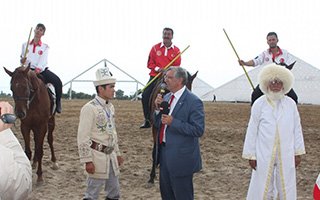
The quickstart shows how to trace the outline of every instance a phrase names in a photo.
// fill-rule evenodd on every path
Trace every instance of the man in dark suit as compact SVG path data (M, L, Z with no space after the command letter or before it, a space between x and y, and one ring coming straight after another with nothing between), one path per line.
M180 67L171 67L166 71L165 80L169 93L163 97L159 94L156 99L155 102L157 108L155 112L155 126L158 130L159 141L158 142L160 169L160 190L162 199L167 200L185 200L194 199L193 184L193 174L201 170L202 168L202 162L200 152L199 138L203 135L204 131L205 121L203 104L201 100L186 88L187 78L187 74L186 70ZM164 111L163 101L167 101L170 106L168 114L163 114L160 110Z

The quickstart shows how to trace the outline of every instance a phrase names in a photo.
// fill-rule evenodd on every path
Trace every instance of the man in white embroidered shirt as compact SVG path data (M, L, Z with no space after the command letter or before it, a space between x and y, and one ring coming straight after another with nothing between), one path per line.
M32 190L32 171L29 159L28 159L16 137L14 135L10 128L13 124L5 123L1 120L0 121L0 200L22 200L27 199L28 195ZM0 104L0 112L1 118L2 120L5 114L13 113L13 108L9 103L1 101Z
M271 64L263 68L259 76L259 81L260 87L264 95L255 101L251 110L251 115L247 130L242 157L249 160L249 164L253 170L247 197L248 200L265 199L272 199L278 197L281 199L297 199L296 182L296 172L295 168L300 164L301 160L300 155L305 154L305 150L303 137L299 114L296 104L291 98L285 95L292 87L294 78L292 73L287 69L275 64Z
M116 79L111 76L111 74L107 68L102 69L98 69L96 73L96 81L93 82L97 92L96 97L83 106L81 110L78 131L78 144L80 160L85 166L85 170L88 176L87 183L87 189L84 196L84 199L89 200L97 200L102 186L104 186L106 200L115 200L120 198L119 176L120 172L119 166L124 162L119 149L117 134L115 124L115 112L113 104L109 101L114 97L115 91L115 85Z

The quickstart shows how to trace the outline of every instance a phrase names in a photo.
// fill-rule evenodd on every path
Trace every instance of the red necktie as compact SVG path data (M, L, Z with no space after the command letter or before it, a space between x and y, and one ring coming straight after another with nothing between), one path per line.
M165 124L161 124L160 132L159 137L159 143L162 144L164 135ZM170 107L172 102L174 98L174 95L172 95L169 102L169 107Z

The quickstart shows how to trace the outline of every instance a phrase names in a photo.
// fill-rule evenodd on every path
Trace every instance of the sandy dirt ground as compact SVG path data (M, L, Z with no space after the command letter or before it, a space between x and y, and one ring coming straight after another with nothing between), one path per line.
M205 102L206 126L205 134L201 139L201 148L203 163L203 171L194 175L195 199L230 200L245 199L251 173L248 162L241 158L244 138L250 112L250 105L237 103L221 103ZM35 184L36 177L35 170L33 170L33 191L29 198L31 200L53 200L60 199L71 200L81 199L85 189L85 182L86 178L79 160L76 139L80 108L87 102L84 100L64 100L63 105L63 113L56 117L56 128L54 134L54 146L60 168L56 170L50 169L50 151L46 142L44 146L43 169L44 183L39 186ZM113 100L116 110L117 131L120 139L120 146L125 162L121 169L121 175L120 179L122 200L134 200L139 199L147 200L160 199L158 178L153 187L149 188L147 186L151 165L152 138L150 129L138 129L143 120L141 102L121 101ZM303 200L312 199L312 190L317 176L320 170L320 106L298 105L301 116L307 154L303 158L301 165L297 170L297 177L298 199ZM24 145L19 128L19 122L13 130L24 147ZM100 198L104 200L102 192Z

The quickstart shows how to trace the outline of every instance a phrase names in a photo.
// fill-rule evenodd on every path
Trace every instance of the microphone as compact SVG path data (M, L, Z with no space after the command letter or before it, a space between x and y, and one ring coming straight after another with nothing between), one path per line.
M166 101L162 101L164 102L161 102L159 106L160 112L160 114L164 114L168 115L170 111L170 107L168 102ZM163 97L166 92L166 90L165 90L167 86L165 83L161 83L160 87L160 91L159 94Z
M163 103L162 101L159 107L160 111L160 114L164 114L168 115L170 111L169 103L167 101L163 101Z
M165 83L161 83L160 88L160 94L163 96L164 95L166 91L165 90L167 86Z

